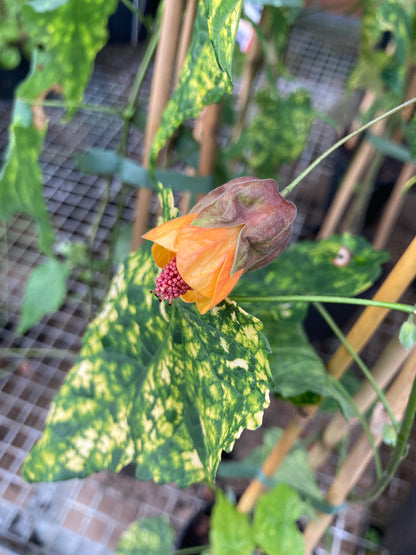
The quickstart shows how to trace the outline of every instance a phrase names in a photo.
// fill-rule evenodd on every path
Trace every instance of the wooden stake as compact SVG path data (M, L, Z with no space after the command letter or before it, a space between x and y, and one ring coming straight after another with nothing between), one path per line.
M191 42L198 5L198 0L187 0L187 3L182 27L179 41L178 52L176 59L174 82L176 87L178 85L180 73L182 69Z
M347 495L356 484L372 458L372 451L369 445L367 436L363 433L359 438L339 471L327 493L326 500L333 505L338 505L344 502ZM416 349L413 349L410 358L389 390L386 396L389 403L398 420L402 418L405 410L412 385L416 375ZM306 555L310 555L332 520L333 516L321 513L318 517L310 521L304 533ZM381 427L372 430L376 445L380 444L382 437Z
M312 468L317 468L322 465L333 450L342 438L345 433L356 421L346 421L344 417L338 412L332 419L324 431L321 438L314 444L308 453L308 460ZM379 387L383 390L409 355L409 350L404 349L396 335L390 341L378 359L371 372ZM371 405L377 397L375 390L369 382L365 381L358 392L354 397L354 402L361 413L364 413Z
M399 215L402 205L404 201L405 193L404 189L407 183L415 174L415 166L412 164L404 164L389 199L387 206L386 206L379 224L377 230L373 243L374 249L380 249L384 248L388 240L393 227Z
M415 237L375 295L374 300L390 302L396 302L401 296L416 276L416 239ZM315 405L302 408L302 414L298 413L289 423L273 450L263 465L262 474L268 477L272 477L306 425L317 411L319 406ZM390 310L377 307L367 307L347 336L347 340L357 352L361 351ZM250 512L265 487L260 479L254 478L243 494L238 504L239 511ZM331 359L328 365L328 373L339 379L352 362L352 357L345 347L341 345Z
M166 0L161 25L161 35L156 55L145 135L144 151L142 163L148 167L152 142L160 123L165 106L169 97L174 66L174 62L178 40L183 4L182 0ZM138 194L136 208L136 214L133 231L132 250L136 250L143 241L141 237L146 231L152 194L152 189L141 188Z

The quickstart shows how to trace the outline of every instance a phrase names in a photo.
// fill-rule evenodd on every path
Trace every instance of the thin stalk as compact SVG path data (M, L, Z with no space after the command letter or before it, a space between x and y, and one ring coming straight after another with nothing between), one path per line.
M377 478L381 478L383 474L382 466L380 456L377 447L376 442L372 434L368 424L363 416L360 412L353 399L343 385L338 381L334 381L333 384L341 393L348 402L353 409L361 425L370 445L373 454L373 458L375 463Z
M88 264L91 275L93 277L95 269L93 264L95 240L107 206L109 200L112 177L107 177L105 181L103 193L99 201L98 209L91 226L88 231L86 239L89 257L89 262ZM93 280L91 280L88 289L89 313L91 317L93 311L93 307L96 303L96 300L94 296Z
M157 46L160 35L160 25L158 25L151 37L142 58L140 66L136 74L129 96L125 110L123 111L125 119L131 118L134 113L132 115L131 113L136 103L138 95L142 86L145 77L154 54Z
M286 198L290 192L318 165L335 150L352 138L361 133L378 122L383 120L398 112L404 108L413 104L416 103L416 97L413 98L386 112L380 116L372 120L358 129L347 135L338 141L317 158L297 177L286 187L282 190L281 195Z
M65 349L43 348L0 348L0 359L11 358L74 358L79 355L77 352L71 351Z
M230 299L239 302L267 302L265 303L276 302L282 303L289 302L319 302L324 303L347 304L365 306L371 306L390 309L391 310L398 310L410 314L416 314L416 310L415 306L405 304L380 301L372 299L364 299L349 297L314 295L289 295L253 296L235 295L230 297Z
M361 358L349 342L329 313L322 305L321 303L315 302L313 304L336 336L345 347L370 383L386 410L396 430L399 430L399 425L384 393L378 385L370 371Z
M136 74L123 115L124 119L118 151L119 156L125 157L127 152L128 138L132 117L133 117L138 96L140 92L145 77L157 46L160 33L160 26L159 24L147 45L139 68ZM111 231L110 240L107 257L104 269L105 287L107 293L110 283L112 261L121 223L124 205L125 200L128 188L122 183L118 199L116 218Z
M137 17L141 24L145 26L146 30L149 30L150 24L151 20L152 22L152 17L148 16L146 16L129 1L131 0L121 0L119 1L123 4Z
M376 482L372 488L364 494L360 496L351 496L348 501L355 502L366 502L375 500L384 490L394 476L397 469L400 463L405 456L409 437L416 415L416 380L414 380L405 412L398 435L396 445L392 454L391 458L383 476Z
M119 117L123 117L123 109L103 105L82 103L70 102L63 100L52 100L54 99L46 100L32 99L18 98L22 101L30 105L35 105L45 107L49 107L81 110L97 112L106 113Z

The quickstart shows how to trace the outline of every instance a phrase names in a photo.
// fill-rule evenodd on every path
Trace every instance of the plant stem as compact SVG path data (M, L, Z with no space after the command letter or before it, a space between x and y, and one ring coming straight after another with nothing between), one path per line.
M405 412L398 435L396 445L392 454L391 458L383 476L376 482L372 488L364 494L360 496L352 496L348 499L352 502L366 502L375 500L384 490L394 476L397 469L400 463L405 456L409 437L416 415L416 380L414 380Z
M360 412L353 399L349 394L343 385L338 381L334 380L333 385L340 391L343 396L348 402L353 409L362 426L364 432L367 438L371 448L373 454L373 458L375 463L377 478L381 478L383 474L382 466L379 453L377 447L376 442L372 434L369 426L362 414Z
M124 111L124 117L130 117L130 113L134 107L144 79L156 49L160 35L160 25L154 30L154 31L149 41L145 51L139 68L137 72L131 89L126 107Z
M233 296L230 296L230 299L238 302L268 302L266 303L275 302L281 303L290 302L319 302L324 303L347 304L366 306L371 306L401 311L410 314L416 314L416 307L411 305L379 301L372 299L365 299L348 297L317 295L290 295L252 296L237 295Z
M9 348L0 348L0 359L9 358L74 358L78 356L77 352L64 349L44 348Z
M120 117L123 115L123 110L119 108L114 108L110 106L94 104L80 103L68 102L64 100L56 100L52 99L48 100L18 98L22 101L30 105L36 105L46 107L51 107L69 109L73 109L106 113Z
M373 125L394 114L406 107L416 102L416 97L413 98L386 112L380 116L372 120L358 129L349 134L338 141L317 158L297 177L286 187L282 190L281 195L285 198L312 170L334 151L345 143L350 139L361 133Z
M388 402L384 393L378 385L370 371L361 358L349 342L329 313L322 305L321 303L315 302L313 304L333 332L351 355L356 363L372 386L381 402L382 402L396 430L399 430L399 425L393 412Z

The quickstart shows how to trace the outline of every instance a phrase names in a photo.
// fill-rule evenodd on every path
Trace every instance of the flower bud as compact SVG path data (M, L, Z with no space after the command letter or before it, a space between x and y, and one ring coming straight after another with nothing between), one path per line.
M277 183L271 179L258 179L254 177L243 177L232 180L212 191L205 196L191 209L190 213L197 213L196 218L192 221L192 226L217 228L244 225L240 234L232 270L232 274L242 269L246 272L264 267L281 254L288 244L292 231L292 226L297 211L294 204L284 199L278 191Z
M189 214L164 223L147 233L143 237L154 242L152 253L156 262L163 270L156 282L155 293L159 300L166 299L171 303L174 298L180 297L186 302L195 302L202 314L219 303L230 293L243 273L263 267L277 257L286 247L291 235L292 225L296 215L296 208L294 204L285 200L278 192L277 183L271 179L262 180L252 177L241 177L233 180L210 192L193 207Z

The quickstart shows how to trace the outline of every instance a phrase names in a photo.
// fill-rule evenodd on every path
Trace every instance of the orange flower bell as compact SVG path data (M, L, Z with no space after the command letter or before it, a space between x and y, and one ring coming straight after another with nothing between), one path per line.
M260 180L254 177L241 177L233 180L208 193L191 209L189 214L163 223L142 236L154 242L152 252L155 262L163 270L156 280L155 294L160 300L167 299L170 305L174 298L180 297L186 302L195 302L202 315L221 302L233 289L243 273L265 266L278 256L285 248L290 238L296 213L296 206L279 195L277 183L271 179Z

